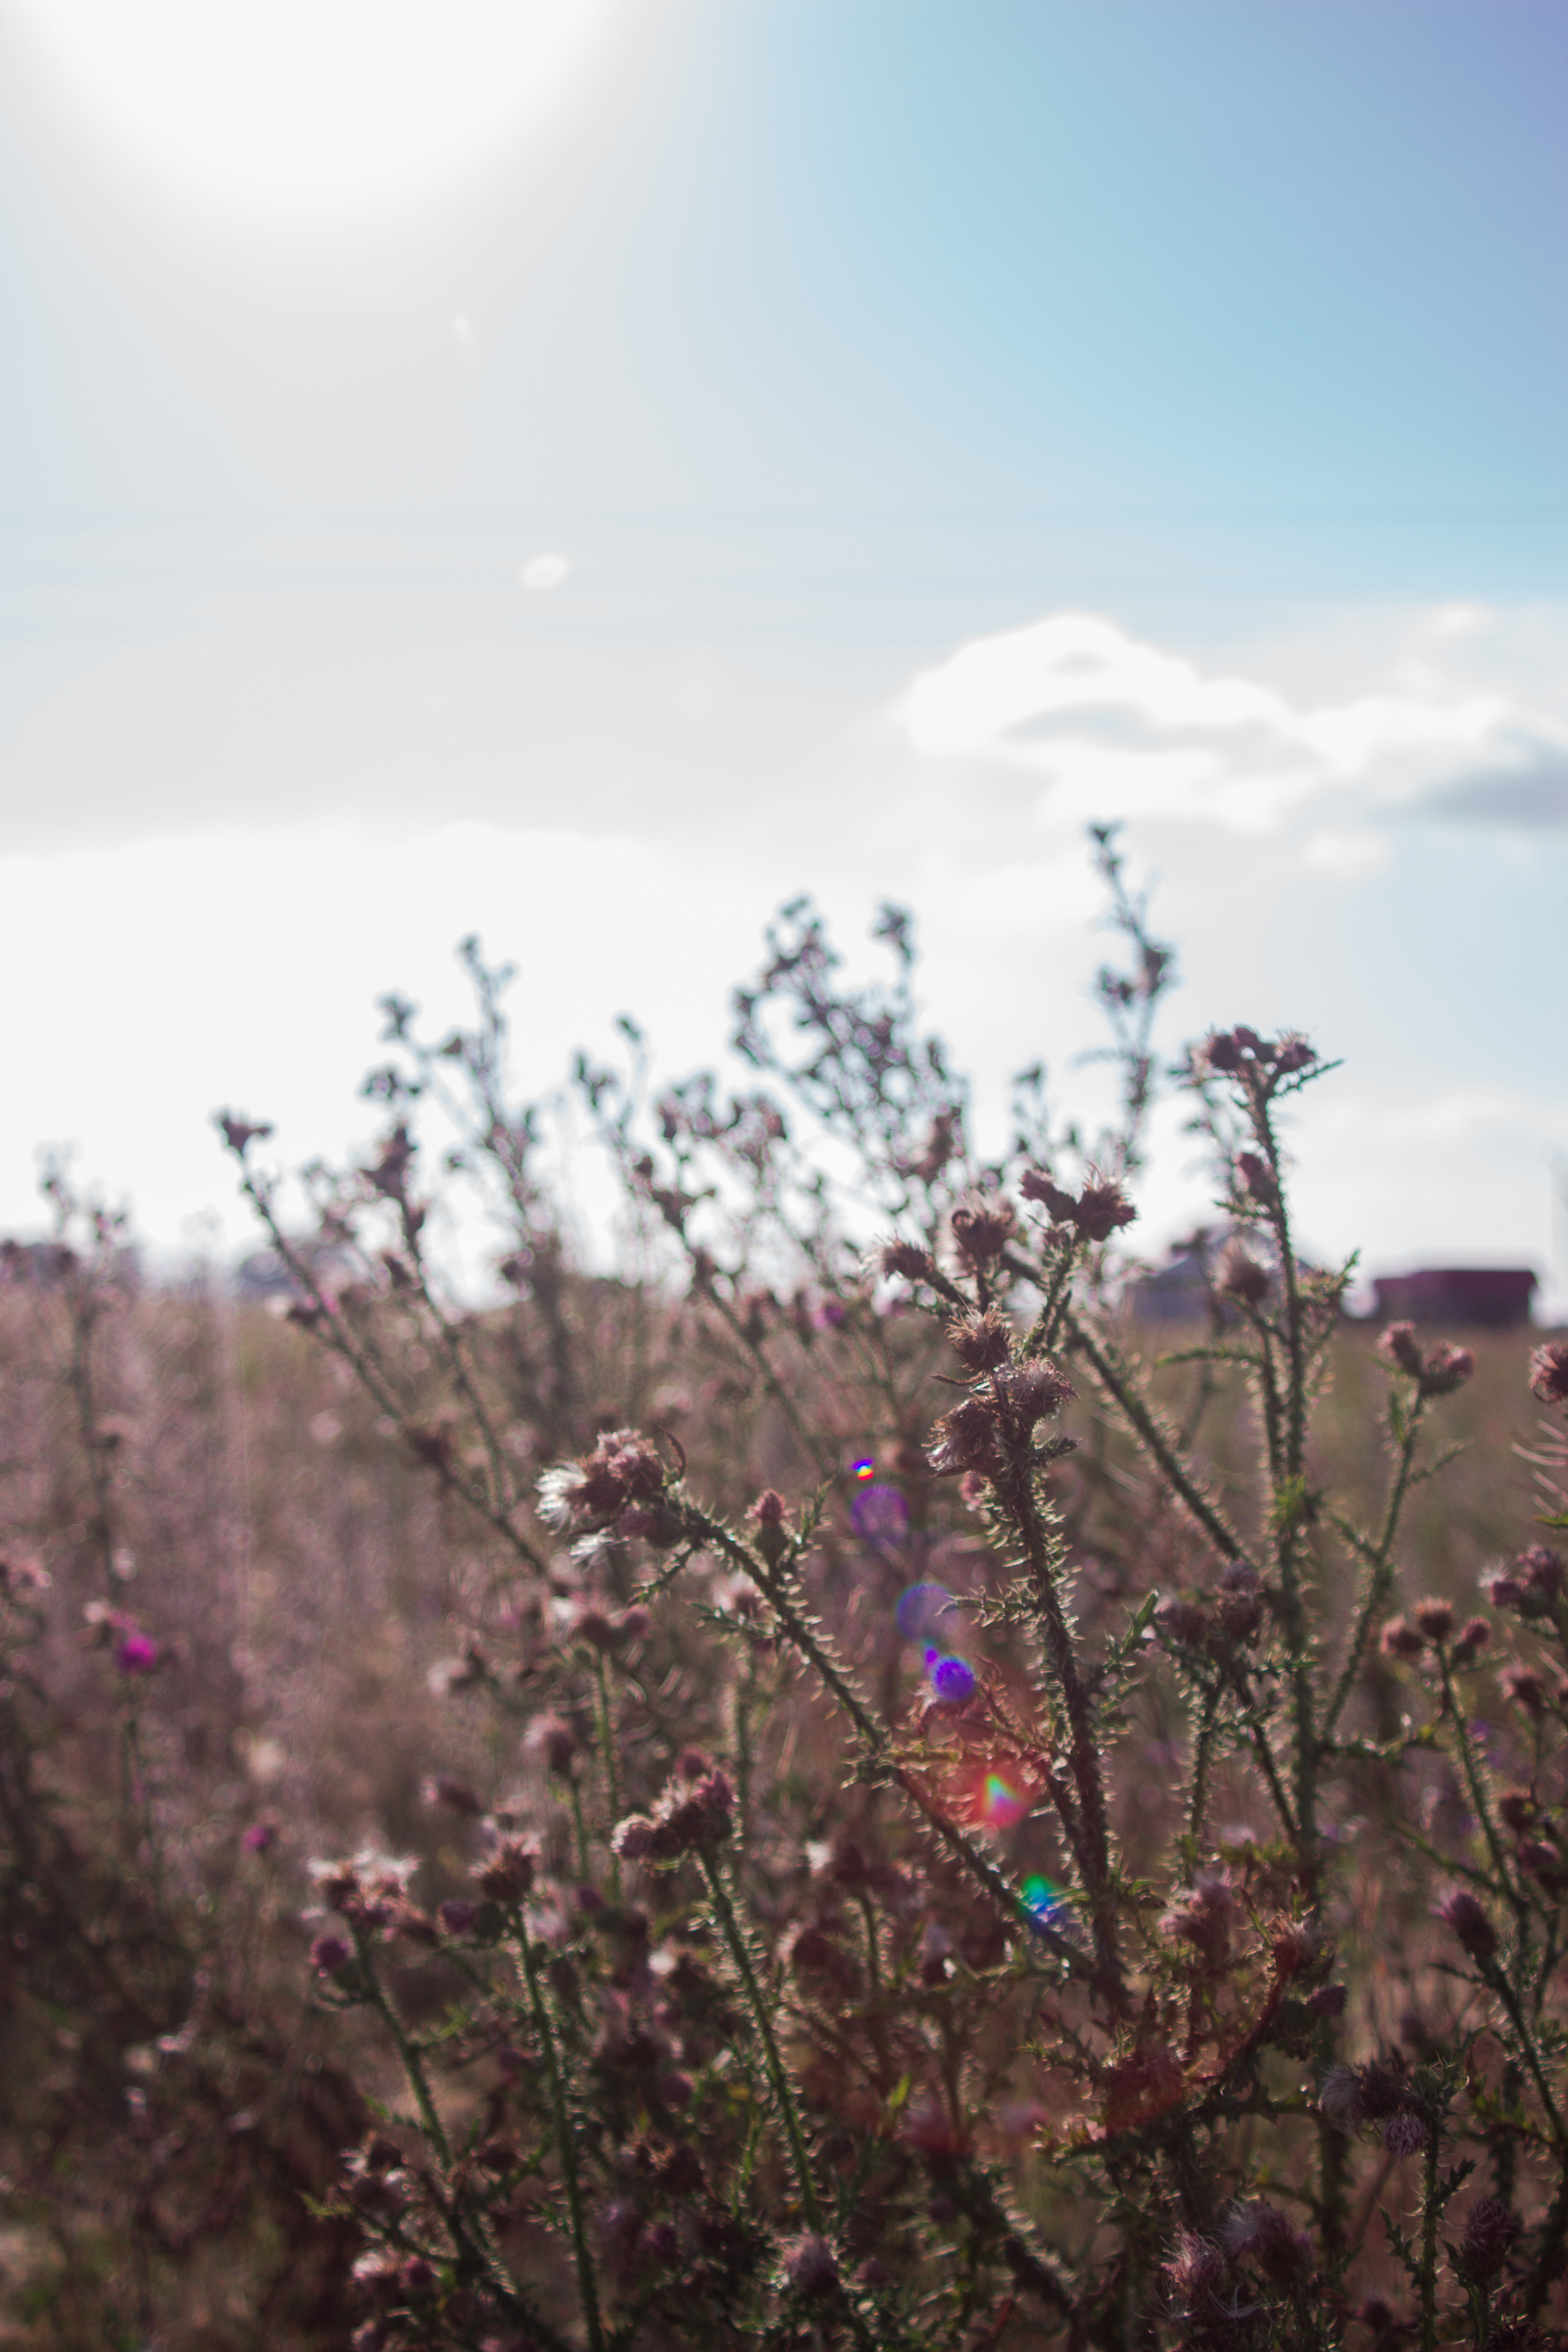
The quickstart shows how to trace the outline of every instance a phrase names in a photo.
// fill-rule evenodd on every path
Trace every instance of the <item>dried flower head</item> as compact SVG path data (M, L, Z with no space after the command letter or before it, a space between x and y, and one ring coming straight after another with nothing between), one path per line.
M1427 1352L1421 1367L1419 1381L1421 1394L1428 1396L1440 1396L1451 1393L1471 1377L1475 1368L1475 1357L1471 1348L1440 1341Z
M1496 1951L1497 1937L1490 1920L1478 1899L1465 1887L1453 1887L1446 1892L1438 1906L1437 1915L1453 1934L1465 1951L1477 1960L1487 1960Z
M1496 2280L1511 2247L1519 2232L1519 2224L1506 2205L1494 2196L1482 2196L1472 2205L1456 2254L1459 2277L1467 2283L1490 2288Z
M609 1522L628 1503L653 1500L663 1492L664 1464L653 1445L633 1430L620 1430L603 1434L589 1455L545 1471L538 1483L541 1517L551 1526L567 1532Z
M949 1227L954 1247L962 1264L970 1270L983 1271L1000 1257L1013 1235L1016 1219L1010 1203L999 1197L972 1191L956 1203L949 1216Z
M1267 1268L1251 1255L1240 1242L1232 1241L1222 1253L1215 1286L1220 1295L1252 1306L1259 1305L1269 1292L1270 1278Z
M1415 1626L1427 1641L1441 1642L1446 1640L1453 1630L1455 1612L1449 1601L1430 1595L1418 1601L1412 1611Z
M1421 1656L1425 1647L1424 1637L1401 1616L1396 1616L1385 1624L1380 1635L1380 1648L1385 1656L1413 1660Z
M894 1238L882 1245L876 1255L877 1270L885 1276L895 1276L910 1282L928 1280L935 1271L934 1261L925 1248Z
M972 1313L950 1322L947 1327L947 1338L963 1366L971 1375L978 1376L1007 1363L1010 1356L1010 1333L1005 1319L992 1306L983 1314Z
M1408 1376L1419 1378L1422 1371L1422 1358L1413 1324L1407 1321L1397 1321L1388 1325L1380 1335L1376 1345L1376 1353L1385 1363Z
M1534 1351L1530 1359L1529 1386L1532 1394L1544 1404L1568 1404L1568 1341L1554 1340L1546 1343Z

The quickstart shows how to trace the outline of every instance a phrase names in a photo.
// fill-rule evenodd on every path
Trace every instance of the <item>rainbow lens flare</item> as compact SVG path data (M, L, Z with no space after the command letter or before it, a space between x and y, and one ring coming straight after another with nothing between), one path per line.
M1031 1800L1002 1774L992 1770L986 1776L979 1809L986 1826L999 1830L1010 1829L1029 1813Z
M896 1621L899 1634L905 1642L939 1648L944 1616L955 1608L954 1595L945 1588L934 1581L923 1581L906 1588L896 1606Z
M1024 1910L1035 1924L1044 1928L1058 1924L1062 1912L1059 1891L1047 1877L1037 1873L1030 1876L1022 1884L1021 1900Z
M907 1534L908 1514L905 1495L896 1488L872 1484L858 1488L850 1501L850 1519L857 1533L865 1541L874 1544L899 1544Z
M852 1465L853 1474L857 1480L863 1483L871 1481L875 1475L875 1461L869 1457L862 1457Z
M973 1670L962 1658L941 1651L933 1645L926 1648L924 1662L927 1675L938 1698L948 1704L961 1704L971 1697L976 1687L976 1680Z

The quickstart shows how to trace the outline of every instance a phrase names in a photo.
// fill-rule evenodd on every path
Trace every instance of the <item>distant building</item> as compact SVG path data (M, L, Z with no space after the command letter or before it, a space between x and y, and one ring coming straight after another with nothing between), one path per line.
M1203 1256L1199 1250L1177 1250L1166 1265L1128 1284L1126 1302L1134 1316L1142 1322L1176 1325L1206 1321L1210 1314L1211 1295Z
M1438 1268L1374 1279L1378 1319L1450 1326L1512 1328L1528 1323L1537 1277L1531 1269L1497 1268Z

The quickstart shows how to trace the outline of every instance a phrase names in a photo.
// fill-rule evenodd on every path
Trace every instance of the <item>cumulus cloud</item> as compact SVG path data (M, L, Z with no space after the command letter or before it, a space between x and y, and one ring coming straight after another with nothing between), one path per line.
M1379 689L1335 702L1307 704L1256 679L1214 673L1102 617L1062 612L1016 630L973 641L912 680L891 714L912 749L931 760L979 762L1038 777L1048 785L1051 814L1074 822L1104 815L1208 822L1242 833L1273 832L1316 801L1346 793L1388 812L1403 808L1539 823L1552 802L1552 778L1568 774L1568 725L1501 692L1462 685L1430 660ZM1467 627L1437 631L1438 641L1470 633Z

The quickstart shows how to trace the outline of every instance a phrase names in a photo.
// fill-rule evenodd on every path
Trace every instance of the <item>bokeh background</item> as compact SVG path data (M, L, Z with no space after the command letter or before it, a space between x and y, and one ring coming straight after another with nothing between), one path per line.
M1568 7L1554 0L0 0L0 948L5 1072L0 1226L37 1228L35 1148L68 1142L164 1252L246 1237L208 1120L220 1102L277 1119L287 1152L342 1151L372 1124L354 1092L388 986L456 1013L461 933L516 961L520 1082L542 1091L630 1009L671 1072L720 1057L726 986L751 966L770 907L810 889L851 943L889 895L916 910L930 1013L979 1078L983 1136L1003 1121L1008 1073L1044 1055L1062 1099L1094 1104L1096 902L1082 826L1119 816L1186 975L1166 1043L1219 1019L1298 1025L1347 1065L1309 1098L1298 1127L1305 1245L1388 1270L1427 1261L1533 1263L1556 1313L1568 1306ZM1144 1233L1179 1233L1200 1195L1173 1113Z

